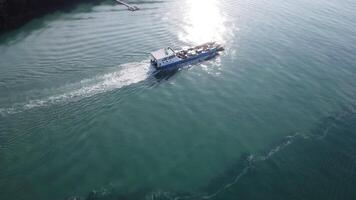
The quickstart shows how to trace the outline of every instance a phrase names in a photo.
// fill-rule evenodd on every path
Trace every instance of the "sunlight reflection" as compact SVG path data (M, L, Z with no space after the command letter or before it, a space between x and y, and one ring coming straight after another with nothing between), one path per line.
M224 42L224 33L226 32L226 28L224 26L224 22L225 20L220 10L219 5L219 0L186 0L187 10L184 14L184 22L186 23L184 28L183 33L179 34L179 38L183 41L189 43L193 43L198 44L207 42L212 41Z

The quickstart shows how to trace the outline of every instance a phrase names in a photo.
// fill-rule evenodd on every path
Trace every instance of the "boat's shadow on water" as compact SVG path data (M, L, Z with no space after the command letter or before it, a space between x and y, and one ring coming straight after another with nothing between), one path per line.
M163 81L166 81L170 79L176 75L180 70L181 72L181 69L179 68L175 69L165 70L155 70L152 74L152 76L157 83L159 83Z
M174 68L167 70L159 70L155 68L155 67L151 65L149 68L148 75L147 79L144 82L144 84L150 88L153 88L170 80L180 73L183 70L189 68L187 67Z

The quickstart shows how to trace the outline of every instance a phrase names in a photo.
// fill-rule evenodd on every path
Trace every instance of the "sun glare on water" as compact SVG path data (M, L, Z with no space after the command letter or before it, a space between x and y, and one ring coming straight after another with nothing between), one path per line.
M185 6L186 10L183 14L184 23L185 25L181 34L180 32L179 38L183 41L189 43L193 43L198 44L213 41L223 42L224 38L224 34L226 31L224 24L225 19L224 18L219 7L219 0L185 0Z

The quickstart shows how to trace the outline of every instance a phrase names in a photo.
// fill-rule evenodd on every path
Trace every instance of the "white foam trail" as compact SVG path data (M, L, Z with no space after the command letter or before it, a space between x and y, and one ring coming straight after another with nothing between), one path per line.
M143 61L141 62L137 62L120 65L120 69L117 71L99 76L92 79L87 79L83 80L78 83L81 87L68 92L57 95L50 96L46 98L42 99L38 99L32 100L23 104L15 104L11 107L7 108L0 108L0 115L4 116L8 114L12 114L31 109L39 107L47 106L60 103L77 101L84 98L90 97L94 95L110 91L117 89L136 83L140 82L146 79L149 75L149 65L148 61Z

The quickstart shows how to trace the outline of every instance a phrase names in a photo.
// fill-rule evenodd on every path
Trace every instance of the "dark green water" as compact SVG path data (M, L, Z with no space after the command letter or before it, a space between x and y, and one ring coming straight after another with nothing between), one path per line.
M274 0L270 1L220 0L184 0L150 1L134 1L142 10L130 13L124 8L109 1L96 5L83 4L69 11L56 13L34 20L23 27L0 37L0 199L9 200L76 199L163 199L182 200L189 199L356 199L356 60L356 3L351 0ZM225 45L226 51L218 58L201 64L185 68L170 76L162 77L151 77L147 53L166 46L180 47L215 40Z

